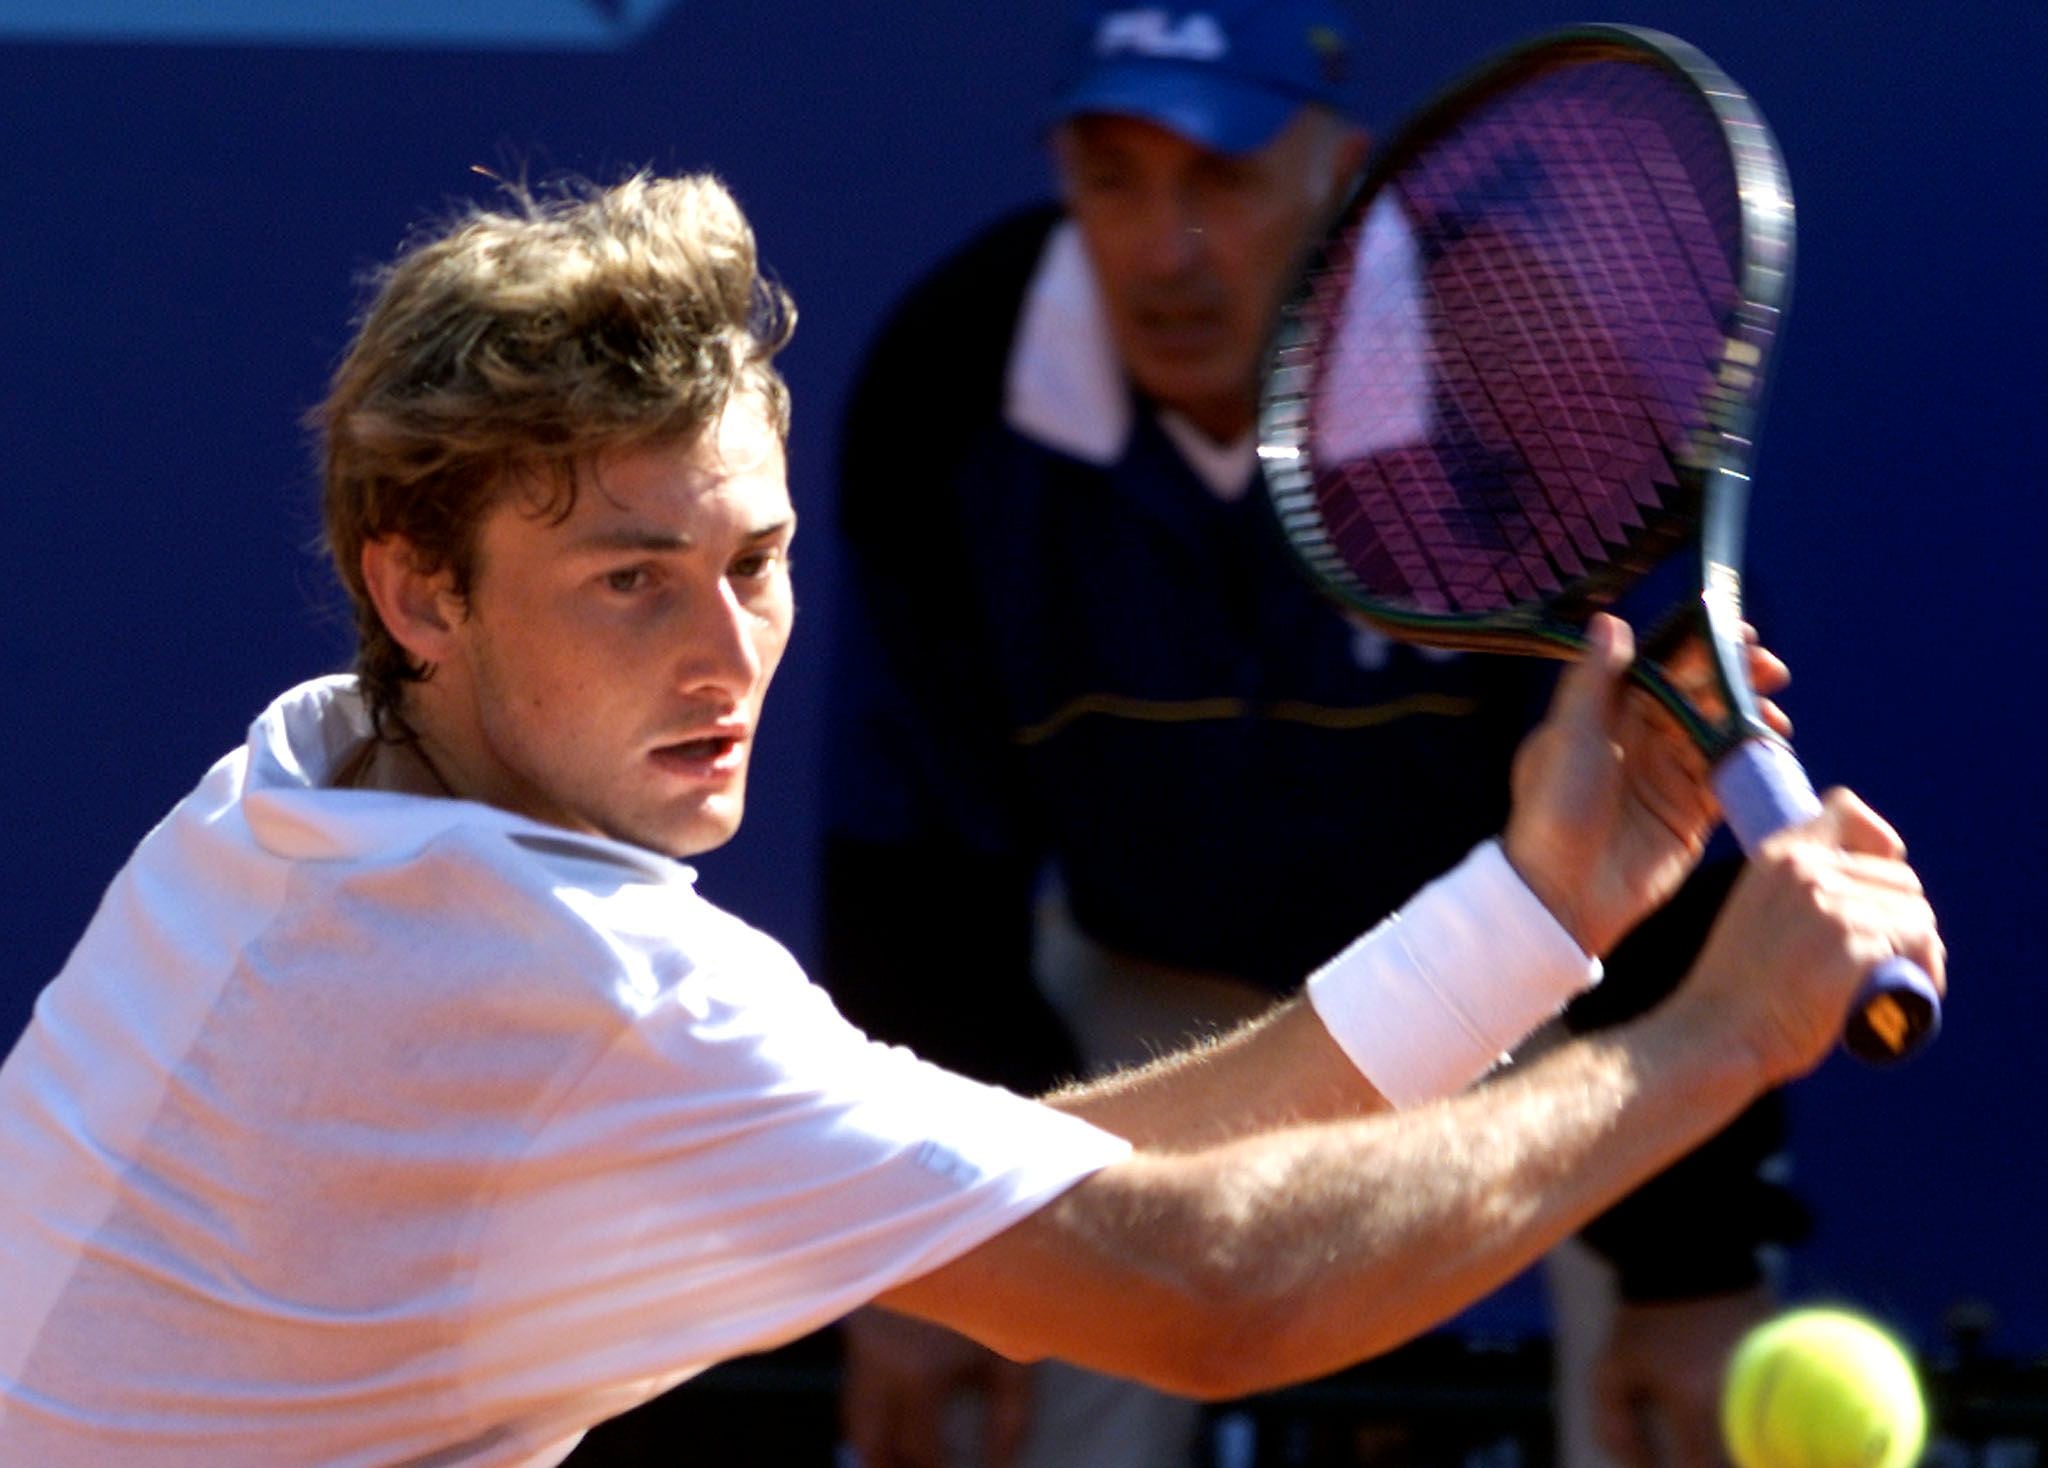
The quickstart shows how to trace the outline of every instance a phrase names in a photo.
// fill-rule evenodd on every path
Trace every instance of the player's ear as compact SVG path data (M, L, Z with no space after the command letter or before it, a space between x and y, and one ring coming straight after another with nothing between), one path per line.
M366 539L361 549L361 570L367 593L388 634L419 663L432 666L448 661L459 616L460 600L453 591L453 573L447 566L431 571L424 569L415 545L401 536Z

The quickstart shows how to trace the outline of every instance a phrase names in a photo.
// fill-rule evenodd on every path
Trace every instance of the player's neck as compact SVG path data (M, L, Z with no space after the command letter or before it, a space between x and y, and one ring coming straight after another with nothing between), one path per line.
M478 690L459 661L436 665L430 678L407 686L401 711L413 738L394 753L396 777L413 781L412 792L475 801L545 824L580 830L590 829L569 816L551 792L501 756L500 747L488 733Z
M390 792L435 797L464 798L493 803L486 781L479 781L473 768L479 762L466 753L481 742L469 735L463 699L450 685L461 681L455 669L438 666L429 680L407 684L384 732L348 762L340 783Z
M456 793L416 737L410 731L383 737L371 736L338 767L333 782L336 787L445 798Z
M413 737L398 755L410 765L412 776L425 775L429 787L414 793L441 794L521 811L523 803L514 797L499 762L493 758L477 712L474 692L459 665L438 665L429 679L406 686L402 712Z

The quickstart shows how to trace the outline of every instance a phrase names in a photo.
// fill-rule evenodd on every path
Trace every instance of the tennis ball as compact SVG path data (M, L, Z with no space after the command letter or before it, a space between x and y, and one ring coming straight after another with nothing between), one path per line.
M1926 1409L1915 1367L1898 1342L1873 1322L1843 1309L1808 1308L1785 1313L1750 1330L1732 1354L1724 1382L1721 1423L1727 1448L1738 1468L1911 1468L1925 1444Z

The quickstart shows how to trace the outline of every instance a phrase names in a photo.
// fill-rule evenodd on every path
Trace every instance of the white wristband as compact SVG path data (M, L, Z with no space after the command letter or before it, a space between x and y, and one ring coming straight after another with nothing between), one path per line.
M1479 1078L1567 1002L1600 980L1601 964L1587 956L1508 863L1498 841L1488 841L1309 978L1306 995L1327 1029L1362 1074L1395 1106L1404 1107L1453 1093Z

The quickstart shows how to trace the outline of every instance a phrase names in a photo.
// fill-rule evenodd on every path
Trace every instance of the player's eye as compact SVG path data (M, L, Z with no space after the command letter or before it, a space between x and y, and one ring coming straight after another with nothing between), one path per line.
M602 579L606 588L614 593L627 594L642 590L651 582L651 575L647 567L640 566L613 569L605 573Z

